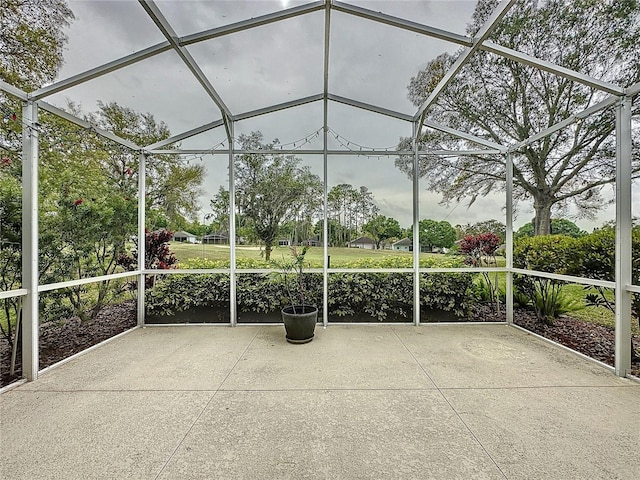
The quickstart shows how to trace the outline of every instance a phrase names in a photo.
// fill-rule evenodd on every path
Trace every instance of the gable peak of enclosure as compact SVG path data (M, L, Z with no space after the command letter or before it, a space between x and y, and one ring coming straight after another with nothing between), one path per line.
M524 45L523 52L495 42L492 36L507 38L509 21L524 9L536 8L537 2L512 0L471 2L415 1L399 2L371 1L343 2L339 1L179 2L142 0L138 3L104 2L94 11L80 12L114 20L108 27L82 24L86 17L78 15L76 31L71 26L69 50L59 79L28 94L5 85L5 89L23 98L37 101L44 109L60 115L70 97L82 105L111 100L151 114L168 125L173 135L169 139L149 145L136 145L146 151L164 151L194 136L220 128L229 143L234 143L233 127L254 118L254 127L269 130L270 113L288 111L282 130L272 136L293 141L321 128L341 132L339 105L348 106L351 119L360 109L399 121L408 138L427 128L461 140L460 149L500 151L522 148L527 139L509 144L484 133L478 136L461 125L446 125L429 115L459 74L475 74L469 66L480 55L490 54L590 88L603 103L589 104L587 112L575 112L575 120L614 103L616 98L637 93L638 84L621 85L607 79L607 71L598 76L571 70L571 60L559 64L535 56L534 46ZM455 59L423 88L418 108L406 95L407 81L441 58ZM551 33L532 22L522 28L540 29L539 36ZM71 2L71 7L90 8L80 2ZM381 144L397 143L397 135ZM323 108L303 108L316 102ZM113 92L112 98L104 98L105 92Z
M133 162L120 171L137 198L131 238L145 238L147 189L155 179L151 172L158 158L181 161L191 156L216 157L228 174L228 212L238 212L235 195L237 158L265 160L302 156L322 164L312 176L322 194L321 232L312 241L322 244L322 298L323 324L328 324L328 278L345 273L329 264L328 170L348 156L373 170L384 160L401 171L413 201L401 204L411 222L411 267L378 270L409 275L413 282L411 315L416 326L421 322L420 280L431 273L420 265L420 183L437 174L428 168L432 159L452 159L448 168L466 167L469 176L491 167L504 202L505 236L506 313L507 323L513 323L514 274L616 289L616 373L623 376L630 369L631 297L640 287L633 285L631 268L631 182L634 177L632 125L640 107L640 3L589 0L367 1L178 1L94 2L59 0L68 4L76 18L65 30L69 39L62 63L40 58L58 73L46 82L23 81L18 73L4 76L5 64L0 61L0 98L22 103L21 129L11 142L22 159L22 288L0 293L1 297L21 299L22 309L23 367L28 380L38 375L38 326L40 293L68 287L132 277L137 281L137 325L145 325L145 290L150 277L186 272L178 270L159 273L145 266L145 244L138 245L133 270L43 285L39 276L39 143L46 144L40 119L58 117L110 145L119 144ZM527 182L536 183L518 170L518 160L532 155L533 147L566 132L582 132L605 124L609 182L615 187L616 242L615 281L584 278L514 267L513 208ZM153 141L140 140L123 125L117 133L96 114L83 114L96 107L123 106L123 112L149 112L143 118L159 133ZM237 323L237 273L256 273L238 266L235 241L231 240L228 268L201 270L228 275L229 324ZM235 215L228 215L228 231L215 232L215 240L239 239ZM262 136L269 147L251 149L240 141L253 134ZM435 182L456 184L461 179L441 170ZM558 157L551 168L579 169L579 165ZM603 43L598 35L603 24L613 41ZM68 197L72 209L86 204L85 199ZM509 109L499 102L517 96ZM537 115L542 107L554 112L553 116ZM481 185L469 195L477 198L485 188ZM568 47L583 45L584 56ZM568 178L563 184L581 182ZM562 103L565 92L571 101Z

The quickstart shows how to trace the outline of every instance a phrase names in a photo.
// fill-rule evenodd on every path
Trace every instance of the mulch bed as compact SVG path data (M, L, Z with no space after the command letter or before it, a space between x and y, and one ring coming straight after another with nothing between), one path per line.
M537 322L535 315L531 312L514 312L514 323L542 336L614 367L615 333L613 329L575 319L569 316L562 315L550 325ZM632 335L632 341L636 354L632 360L632 368L631 375L640 376L640 336Z
M41 325L39 342L40 354L40 370L71 356L118 334L132 328L137 324L136 315L136 301L126 301L119 305L110 306L101 310L94 320L82 321L78 316L59 322L48 322ZM16 357L16 375L10 377L10 346L4 337L0 341L0 388L21 377L21 356L19 351Z
M120 305L111 306L102 310L94 320L82 321L77 317L61 322L49 322L40 326L40 369L44 368L129 329L136 325L136 301L127 301ZM614 365L615 336L612 329L578 320L567 316L561 316L552 325L542 324L537 321L534 313L528 310L518 309L514 313L514 322L531 331L612 366ZM17 375L9 376L10 356L10 346L4 337L0 342L0 387L8 384L20 377L20 354L17 355ZM504 321L504 311L500 316L493 313L491 307L484 305L477 305L471 316L470 321ZM640 358L634 358L631 373L636 376L640 376ZM640 353L640 336L635 335L633 339L635 350Z

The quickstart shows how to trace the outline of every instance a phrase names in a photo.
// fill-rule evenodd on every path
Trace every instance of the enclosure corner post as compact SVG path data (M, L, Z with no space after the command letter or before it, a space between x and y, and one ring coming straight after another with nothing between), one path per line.
M412 177L413 201L413 271L413 284L414 288L413 301L413 317L414 325L418 326L420 322L420 252L419 227L419 166L418 139L420 127L420 122L414 122L412 134L413 146L413 173Z
M137 322L138 326L144 326L145 322L145 304L146 282L146 273L145 275L146 264L145 260L146 256L146 204L145 200L146 184L146 156L144 152L140 152L138 158L138 235L138 254L137 263L139 272L137 290L138 294L137 299Z
M508 324L513 324L514 303L513 267L513 153L507 152L505 161L506 171L506 228L505 249L507 273L506 274L505 296L506 302L506 319Z
M23 184L22 205L22 285L28 292L24 300L22 314L22 368L23 376L29 381L37 379L39 368L39 299L38 286L39 282L38 241L38 220L39 216L38 195L38 113L37 104L31 100L23 103L23 124L22 139L23 145L22 180Z
M632 208L631 204L632 180L631 155L632 151L631 120L632 102L630 97L624 97L616 109L616 230L615 263L615 375L624 377L631 366L631 293L627 288L632 282Z

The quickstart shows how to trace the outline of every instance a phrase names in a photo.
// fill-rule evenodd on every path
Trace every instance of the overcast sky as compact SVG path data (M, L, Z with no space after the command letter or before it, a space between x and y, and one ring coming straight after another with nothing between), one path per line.
M322 92L324 12L317 12L190 46L189 50L234 115ZM409 114L417 110L407 98L407 84L431 59L444 52L456 52L455 45L334 11L331 20L329 89L332 93ZM98 100L105 102L115 101L141 112L148 112L166 123L173 135L219 119L221 113L176 54L167 52L47 98L50 103L63 107L69 98L80 104L86 112L96 110ZM67 32L69 41L59 79L65 78L164 41L164 37L136 0L68 0L76 18ZM374 158L341 156L329 159L329 187L339 183L367 186L373 193L382 214L397 218L404 227L411 225L411 181L394 167L393 157ZM178 35L182 36L305 3L292 1L225 1L161 0L157 4ZM412 135L409 123L330 102L329 126L339 139L330 136L329 148L341 148L340 143L368 147L394 147L400 138ZM395 1L354 1L350 3L458 33L464 34L475 5L475 0ZM277 138L284 144L307 138L323 126L322 102L315 103L237 123L235 135L260 129L267 141ZM480 199L469 209L465 204L439 205L440 197L421 188L420 218L445 219L456 225L494 218L504 222L504 193ZM227 156L200 156L190 161L204 162L207 168L205 194L201 200L203 214L207 212L209 200L227 180ZM183 148L210 148L226 140L224 129L220 128L182 142ZM322 177L322 156L302 158ZM515 225L526 223L534 215L529 208L522 207ZM303 148L322 148L321 137L313 137ZM602 214L603 219L613 219L613 208ZM590 228L594 222L577 221L584 228Z

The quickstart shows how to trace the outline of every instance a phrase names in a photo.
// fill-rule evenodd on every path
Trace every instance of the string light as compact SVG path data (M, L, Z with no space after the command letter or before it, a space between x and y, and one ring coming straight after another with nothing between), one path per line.
M388 154L383 156L389 157L388 153L389 149L395 150L396 146L394 145L385 147L381 147L377 148L364 146L350 140L342 136L332 129L328 127L328 132L333 136L340 145L350 151L355 153L359 153L363 151L384 150ZM362 156L366 156L368 158L372 158L370 155L362 154ZM375 157L379 157L379 155Z
M285 143L280 143L278 139L274 139L274 149L285 150L300 150L306 145L310 143L319 136L323 129L324 128L320 128L301 138L294 141L289 142ZM240 146L237 138L234 138L234 145Z

